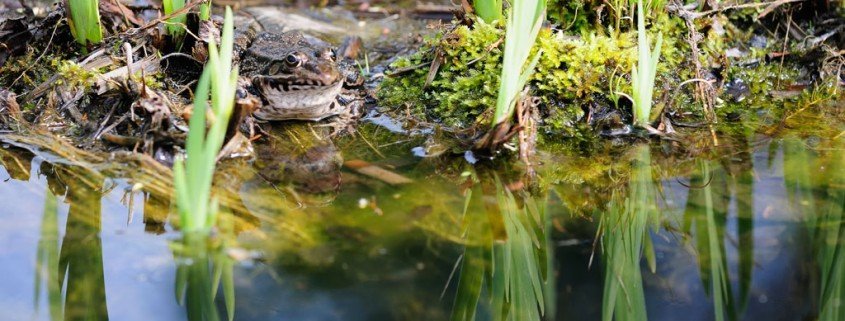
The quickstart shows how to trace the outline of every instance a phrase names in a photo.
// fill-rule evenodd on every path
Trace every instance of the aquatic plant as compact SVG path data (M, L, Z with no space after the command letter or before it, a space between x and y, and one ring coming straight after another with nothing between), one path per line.
M648 144L635 147L635 157L628 189L628 195L623 198L622 193L614 193L606 213L601 216L599 230L605 267L602 317L603 321L647 320L644 292L642 281L641 260L644 254L652 272L656 269L656 262L652 242L649 233L650 223L654 224L657 220L657 190L652 176L650 150Z
M78 43L85 47L91 44L95 44L101 42L103 38L99 10L99 0L67 0L67 7L68 13L67 17L71 32Z
M499 91L492 126L509 120L514 111L515 104L518 96L533 73L543 51L536 52L529 63L529 56L545 19L546 9L546 0L522 0L515 1L509 10L506 24L504 57L501 72Z
M484 21L488 23L501 19L502 15L502 0L473 0L473 7L477 16Z
M185 26L187 19L187 14L179 14L167 20L166 28L167 34L175 38L181 38L185 33ZM166 15L170 15L185 7L185 0L163 0L162 3L165 16Z
M235 238L233 216L230 211L221 211L218 227L220 231L220 242L210 243L204 234L192 233L187 233L181 241L170 244L176 258L180 258L176 271L175 283L176 299L179 304L185 306L189 320L216 321L220 319L218 309L215 301L220 285L222 284L225 308L227 313L227 320L233 320L235 312L234 260L226 254L226 249L230 247Z
M233 107L238 75L237 68L232 68L233 32L233 18L231 9L227 6L225 16L219 53L213 38L209 44L209 59L199 80L194 100L194 110L191 117L186 145L187 160L178 159L174 165L174 183L176 192L177 208L179 212L181 226L184 231L189 232L211 229L215 221L216 202L211 199L211 187L217 156L222 147ZM209 90L212 119L208 119L211 127L206 130L206 116L209 100Z
M642 3L642 0L638 0L637 21L637 32L638 38L637 55L638 59L637 66L632 67L632 95L634 115L634 124L643 127L648 126L650 122L650 117L657 67L660 57L660 51L663 39L662 33L659 33L653 51L649 49L649 40L645 29L644 14L645 8Z
M482 244L467 245L461 258L460 273L455 301L450 321L474 321L479 305L488 307L493 320L537 321L554 318L554 285L552 268L553 248L549 234L551 222L545 210L545 199L532 196L525 192L513 193L506 189L498 178L494 177L491 181L497 186L488 192L495 192L496 206L491 208L483 204L484 197L473 197L473 191L484 194L484 188L467 190L463 218L466 228L464 235L467 239L481 240Z

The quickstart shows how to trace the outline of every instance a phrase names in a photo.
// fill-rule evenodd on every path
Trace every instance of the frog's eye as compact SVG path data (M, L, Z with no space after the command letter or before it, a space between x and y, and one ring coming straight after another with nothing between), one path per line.
M287 55L284 61L290 66L295 67L299 66L301 64L301 60L299 56L294 53Z
M332 49L328 51L328 56L329 56L331 60L336 61L337 59L337 54L336 50Z

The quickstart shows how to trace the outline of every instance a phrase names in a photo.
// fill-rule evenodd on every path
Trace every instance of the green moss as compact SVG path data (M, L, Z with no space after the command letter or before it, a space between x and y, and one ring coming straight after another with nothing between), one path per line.
M57 80L57 84L62 85L67 85L74 88L87 88L91 86L95 83L99 73L85 69L82 66L75 62L65 60L61 61L54 61L53 66L56 70L59 76L59 80Z
M423 66L398 76L390 77L382 84L379 94L383 106L409 107L418 114L453 127L464 127L475 124L487 124L490 116L484 112L495 105L501 65L501 42L504 32L498 26L477 22L473 27L459 26L451 33L430 38L419 52L411 56L399 59L391 65L394 70L402 70L416 66ZM636 37L634 33L615 33L609 36L592 33L579 37L545 29L540 32L535 50L544 50L530 83L536 95L542 98L546 115L544 132L571 136L578 135L574 125L585 116L584 108L598 97L606 104L614 92L630 93L630 83L626 78L635 60ZM675 39L666 40L663 52L668 62L659 69L665 72L671 71L683 58ZM676 37L683 32L682 22L675 19L663 19L656 22L657 28L670 36ZM443 64L428 88L423 88L429 69L426 63L432 61L439 47L443 55Z
M382 83L379 94L383 107L410 108L417 116L452 127L464 128L476 124L489 124L488 110L495 106L501 63L503 31L500 26L476 22L473 27L458 26L451 32L429 38L418 53L397 60L392 66L393 70L405 70L401 75L390 77ZM706 77L710 75L727 80L741 78L750 88L746 100L738 103L726 95L717 100L717 111L721 116L745 108L774 108L772 94L784 88L775 88L774 83L791 84L800 76L801 66L791 65L780 67L778 63L763 63L766 54L781 47L773 40L764 48L748 47L754 34L753 30L736 26L732 16L714 15L708 19L697 19L695 23L700 37L698 62L692 61L689 29L683 19L664 12L653 12L648 29L653 40L659 32L664 38L654 94L656 109L668 105L687 116L704 118L703 110L692 94L692 84L679 88L682 82L697 78L695 67L697 63ZM558 30L545 29L540 32L535 49L544 51L529 83L533 95L541 98L541 132L554 137L575 137L587 140L593 137L584 119L588 111L597 107L628 108L629 104L620 104L620 97L631 92L630 72L636 58L636 33L632 31L617 30L611 26L592 30L588 28L578 31L578 36ZM438 52L442 54L443 62L430 85L424 89L430 63ZM728 60L732 67L724 68L727 48L739 48L749 53L739 60ZM590 0L576 3L550 2L561 6L590 5ZM749 68L748 61L761 61ZM793 53L799 48L786 48ZM550 9L550 16L558 9Z
M478 21L473 28L460 26L446 36L442 35L427 39L426 43L418 53L406 58L399 59L390 66L396 71L430 62L434 59L436 47L441 50L443 57L443 64L428 88L423 89L429 70L428 66L418 68L398 77L389 77L383 83L379 92L379 97L384 105L398 107L409 106L416 112L441 121L448 126L465 127L477 123L488 123L490 118L482 115L488 108L495 106L499 80L499 71L501 63L501 46L491 46L505 36L503 30L494 25Z
M634 38L629 34L623 34L618 37L611 37L591 35L584 37L573 37L562 34L544 30L538 38L538 48L542 49L544 53L540 60L532 82L536 86L539 95L545 99L552 99L570 101L579 99L584 100L590 100L593 94L606 92L610 89L608 83L612 74L627 73L634 62ZM627 93L629 86L615 89Z
M39 54L32 48L28 48L24 55L14 57L10 57L0 69L0 83L4 87L17 91L26 88L30 88L38 85L48 80L55 73L55 69L50 66L59 59L49 53L45 55L38 61Z
M596 8L603 3L603 1L589 0L549 0L547 3L547 12L548 18L552 23L564 28L575 30L581 30L589 27L591 21L595 21L596 17Z

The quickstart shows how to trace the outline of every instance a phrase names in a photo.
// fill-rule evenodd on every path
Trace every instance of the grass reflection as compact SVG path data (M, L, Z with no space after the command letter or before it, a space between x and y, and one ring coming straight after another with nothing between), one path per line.
M755 182L752 159L753 149L744 134L737 134L732 140L731 157L722 158L720 162L703 159L696 160L696 171L689 176L687 199L683 219L683 232L688 235L697 254L699 274L705 294L713 300L713 313L716 320L735 320L740 319L748 304L754 267L754 194ZM735 244L737 256L736 269L731 269L727 244ZM736 229L733 233L729 227L733 218L736 222ZM736 275L731 276L731 271L735 271Z
M819 271L818 320L845 320L845 255L845 227L843 223L845 218L845 152L841 143L828 150L813 150L802 140L795 138L786 138L784 142L784 181L787 188L787 194L793 208L798 211L807 223L811 243L813 258Z
M210 239L207 233L199 232L185 232L182 239L171 244L177 263L175 292L177 301L186 307L188 319L192 321L216 321L221 319L215 301L221 283L227 319L233 321L235 310L234 272L234 261L226 253L226 249L230 247L235 240L233 216L225 210L217 215L217 228L220 233Z
M830 163L825 167L828 180L825 185L826 202L819 207L818 220L814 237L818 245L818 260L821 271L821 300L819 316L819 320L845 320L845 252L845 225L843 221L845 217L845 152L841 149L837 149L830 158Z
M524 321L554 319L553 274L551 270L553 255L549 234L550 222L545 210L545 200L532 195L526 191L511 192L497 176L481 181L475 174L468 179L473 184L466 192L466 203L463 219L466 239L481 240L481 245L467 245L460 262L460 273L456 297L451 317L453 321L475 321L479 313L489 314L492 320L513 320Z
M606 212L601 218L599 231L605 272L603 299L602 320L634 320L643 321L647 319L641 268L641 260L644 253L653 272L656 263L648 227L656 222L658 214L656 200L657 192L651 169L650 149L648 145L635 146L635 156L628 188L628 196L623 198L619 192L614 194Z
M95 173L77 168L42 163L42 173L47 173L48 190L45 194L45 205L36 260L35 304L39 305L42 286L46 288L50 317L53 320L108 320L103 263L102 242L100 237L101 225L102 178ZM65 233L59 244L57 194L64 195L64 201L69 204Z
M42 286L46 286L47 296L47 303L49 308L50 318L53 320L63 320L63 302L61 284L58 279L59 275L58 263L59 255L59 247L58 210L56 197L48 188L45 192L44 208L40 232L40 236L37 248L35 282L35 306L37 311L40 304Z
M59 262L59 284L66 284L65 308L64 315L66 320L108 320L108 314L106 300L101 237L101 214L102 184L100 180L92 178L88 182L95 182L90 185L86 184L72 185L68 186L67 193L65 200L69 205L65 234L62 241ZM62 172L60 168L56 171Z
M735 320L737 316L737 309L734 303L733 293L728 273L727 253L724 242L728 217L728 209L731 198L727 185L727 176L724 170L718 167L714 169L710 161L701 159L698 163L699 173L694 175L690 178L690 186L684 218L684 229L687 234L693 236L698 255L699 271L705 293L713 299L713 307L716 320L724 320L726 316L731 320Z

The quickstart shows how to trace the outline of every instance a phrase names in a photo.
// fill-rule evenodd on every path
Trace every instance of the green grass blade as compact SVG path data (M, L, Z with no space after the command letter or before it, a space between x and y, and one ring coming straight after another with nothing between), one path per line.
M71 29L72 34L79 44L84 46L101 42L103 37L99 12L99 0L68 0L67 4L69 13L68 16L68 23Z
M234 263L227 257L225 257L224 260L223 276L222 280L223 284L224 298L227 314L228 320L231 321L234 319L235 307L235 297L234 274Z
M475 12L483 21L487 23L491 23L502 18L502 0L473 0L473 7Z
M199 16L201 20L205 21L210 20L211 16L211 14L212 0L207 0L207 1L200 5L199 7L200 12Z
M184 168L179 168L180 173L175 177L176 181L179 210L184 219L184 226L188 232L195 229L208 229L216 223L215 208L211 199L211 188L217 156L222 147L233 107L237 78L237 69L231 68L233 43L233 18L231 9L227 8L224 24L220 52L213 39L209 44L209 58L205 69L199 80L194 100L194 111L189 127L189 132L186 144L187 161ZM214 114L214 121L207 130L206 115L209 111Z
M525 74L524 69L545 17L546 0L527 0L515 2L508 12L506 30L503 64L501 72L499 91L492 127L509 119L513 113L515 101L527 80L521 80ZM537 64L529 64L529 68Z
M185 33L187 18L187 14L179 14L167 20L166 30L169 35L175 38L181 38ZM164 13L165 15L169 15L185 7L185 0L163 0L162 2Z

